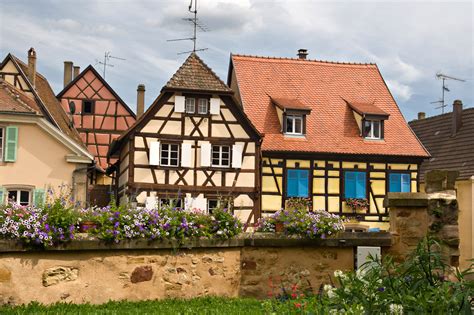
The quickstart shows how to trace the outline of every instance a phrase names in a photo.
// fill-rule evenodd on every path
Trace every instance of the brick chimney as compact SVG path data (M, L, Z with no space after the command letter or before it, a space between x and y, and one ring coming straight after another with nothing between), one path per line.
M307 49L299 49L297 55L299 59L307 59L307 55L308 55Z
M137 88L137 119L141 116L142 116L144 112L145 94L145 85L143 84L139 84Z
M73 79L75 79L80 73L80 67L78 66L73 66Z
M418 115L418 120L421 120L426 118L426 113L424 112L419 112Z
M65 87L72 81L73 67L73 62L69 61L64 61L64 87Z
M28 73L27 75L30 82L35 89L36 70L36 53L33 47L31 47L28 51Z
M452 136L455 136L461 127L462 125L462 115L463 105L461 100L456 100L453 102L452 121Z

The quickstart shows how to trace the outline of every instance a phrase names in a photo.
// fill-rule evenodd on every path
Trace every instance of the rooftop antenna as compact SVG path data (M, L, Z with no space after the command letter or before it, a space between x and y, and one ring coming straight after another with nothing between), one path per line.
M197 49L197 31L198 29L203 32L208 32L209 30L206 26L201 23L197 17L197 0L191 0L187 10L195 16L192 18L183 18L184 21L192 22L191 23L193 26L193 37L166 40L169 42L189 40L193 41L193 49L194 50L190 51L179 52L178 55L182 54L186 54L191 52L202 51L209 49L207 48L203 48ZM194 6L194 11L193 9Z
M103 77L105 80L106 72L106 68L109 67L114 67L114 65L112 64L110 64L110 59L125 60L127 60L126 59L114 56L111 55L111 52L107 51L104 54L104 61L100 61L96 59L96 65L99 64L103 66Z
M445 103L445 92L450 92L450 91L446 84L446 80L454 80L458 81L465 82L465 80L450 76L444 74L440 72L439 71L436 75L437 79L441 79L442 81L442 93L441 100L430 102L430 104L442 104L439 106L435 108L437 109L441 108L442 112L443 115L444 113L444 108L448 106Z

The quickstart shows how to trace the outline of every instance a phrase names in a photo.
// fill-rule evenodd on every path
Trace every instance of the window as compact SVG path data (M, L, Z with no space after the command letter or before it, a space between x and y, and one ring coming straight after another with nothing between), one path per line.
M183 204L182 199L160 198L159 201L160 208L163 207L168 207L184 209L182 207Z
M185 112L188 113L195 113L195 98L186 98L185 105Z
M366 198L366 173L364 172L349 171L345 173L344 184L345 198Z
M285 134L296 135L302 135L303 133L303 116L301 115L286 115L286 125Z
M230 146L214 145L212 147L212 166L217 167L229 167L230 165Z
M0 161L3 161L4 145L5 129L0 127Z
M161 150L160 154L161 158L161 162L160 164L164 166L178 166L179 164L179 145L177 144L168 144L164 143L162 144L161 145Z
M382 138L381 131L381 125L382 125L380 120L364 120L364 128L363 132L366 139L380 139Z
M83 100L83 103L82 114L94 114L94 101L90 100Z
M23 206L26 206L30 204L30 194L31 194L30 190L14 189L9 189L8 192L8 198L9 202L19 204Z
M215 211L214 210L219 208L219 200L215 199L208 199L208 213L211 214Z
M198 102L198 114L207 114L208 112L208 101L209 100L200 98Z
M410 183L410 174L406 173L392 173L390 174L389 175L389 192L411 192Z
M219 198L221 199L208 199L207 202L207 209L209 214L211 214L217 209L224 209L231 210L233 206L233 204L232 199L225 199Z
M292 169L287 171L287 197L308 197L309 188L309 170L304 170Z

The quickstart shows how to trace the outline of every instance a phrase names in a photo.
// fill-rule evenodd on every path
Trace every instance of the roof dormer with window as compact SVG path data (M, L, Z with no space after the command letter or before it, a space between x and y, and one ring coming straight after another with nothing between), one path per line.
M311 109L296 99L284 98L271 98L273 104L275 105L280 124L281 124L282 132L285 136L292 137L304 137L306 133L306 117L311 113Z
M355 119L359 128L360 134L364 139L371 140L384 140L384 122L389 118L389 114L383 111L373 104L369 103L362 103L348 102L346 101L348 105L352 110Z

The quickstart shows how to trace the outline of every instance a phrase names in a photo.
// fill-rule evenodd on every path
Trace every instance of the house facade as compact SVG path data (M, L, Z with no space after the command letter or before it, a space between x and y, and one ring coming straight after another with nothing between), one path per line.
M60 105L45 78L36 72L36 54L33 48L28 51L28 65L9 53L0 66L0 205L10 200L25 205L38 204L43 202L47 188L57 189L61 185L67 185L71 188L74 199L84 205L87 201L87 180L88 174L93 164L93 157L83 145L75 129L70 127Z
M110 147L109 156L118 159L116 164L117 194L121 202L135 201L141 206L155 207L174 199L175 205L187 209L197 208L210 212L219 205L232 208L234 213L245 222L253 222L260 214L260 177L259 173L261 137L236 102L232 90L193 52L163 88L160 94L149 108L126 133L122 134Z
M64 64L64 88L57 96L64 110L68 115L74 126L78 131L83 142L87 147L90 153L94 155L96 163L99 171L93 181L96 184L111 184L111 178L104 175L106 168L116 161L107 161L107 153L110 143L126 130L130 128L136 121L136 115L96 70L90 65L79 73L79 67L74 67L72 62L66 61Z
M474 222L474 108L463 109L462 101L456 100L453 105L453 112L426 118L424 113L420 113L417 120L411 121L410 125L424 146L428 149L431 154L432 158L423 162L420 169L420 177L421 189L424 190L425 179L424 174L429 171L434 170L443 170L460 171L455 185L459 210L460 260L460 268L467 268L471 264L466 260L474 258L474 236L473 232Z
M388 191L401 192L417 192L419 182L419 166L429 154L420 143L406 122L375 64L359 64L318 61L306 59L307 51L300 50L297 58L279 58L236 55L231 55L228 79L228 84L235 92L244 111L260 133L264 135L262 146L261 181L261 203L262 213L272 213L284 207L288 199L296 197L307 198L311 209L317 210L322 209L334 213L348 216L355 215L347 202L362 201L366 205L355 211L359 218L373 226L387 228L388 213L382 202Z

